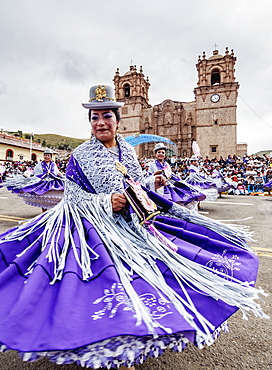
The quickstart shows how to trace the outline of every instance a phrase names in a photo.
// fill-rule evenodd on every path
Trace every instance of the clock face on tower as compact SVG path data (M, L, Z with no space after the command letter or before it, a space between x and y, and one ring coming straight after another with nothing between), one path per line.
M211 99L212 102L215 103L219 101L220 99L220 95L216 94L213 94L210 99Z

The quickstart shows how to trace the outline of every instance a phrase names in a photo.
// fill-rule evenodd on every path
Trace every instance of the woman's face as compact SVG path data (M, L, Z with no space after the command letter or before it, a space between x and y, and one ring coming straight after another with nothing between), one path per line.
M44 153L44 160L46 163L50 162L52 158L51 154L46 153L45 155Z
M163 161L165 158L165 151L164 149L160 149L156 151L155 155L156 159L160 160L158 161Z
M93 109L91 112L90 121L93 133L96 138L100 141L107 147L116 146L115 137L116 131L118 126L118 122L114 113L111 109L103 110L97 110Z

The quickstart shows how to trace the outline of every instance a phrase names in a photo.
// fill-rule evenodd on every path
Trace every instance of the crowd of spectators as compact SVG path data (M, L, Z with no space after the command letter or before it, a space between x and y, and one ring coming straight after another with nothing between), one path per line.
M272 179L272 153L270 156L265 154L261 156L257 155L244 155L242 158L235 155L230 155L226 158L221 157L219 158L215 157L211 159L210 157L200 158L199 163L200 170L207 175L212 175L215 168L217 168L224 177L229 179L234 183L234 187L228 192L231 194L243 194L241 195L263 192L266 190L270 191L270 189L265 188L264 185ZM185 180L189 173L190 158L183 158L174 155L165 159L170 164L172 171L182 179ZM150 161L155 160L152 158L141 158L140 163L143 169L144 173L148 173L148 170Z
M243 157L233 156L230 155L226 158L221 157L219 158L215 157L211 159L208 157L199 159L199 168L207 175L212 175L212 174L216 166L225 178L229 178L235 185L229 192L233 194L249 194L259 192L263 192L271 189L267 189L263 186L272 179L272 155L270 156L265 154L261 156L255 155L244 155ZM28 170L33 170L37 162L29 161L15 162L8 161L0 163L1 164L3 175L0 170L0 176L4 180L6 176L12 176L15 174L22 174ZM184 180L189 175L190 158L184 158L175 155L166 158L171 167L173 172L179 177ZM148 174L149 163L155 159L153 158L141 158L139 161L145 175ZM57 158L56 163L61 173L65 173L68 160L58 160Z

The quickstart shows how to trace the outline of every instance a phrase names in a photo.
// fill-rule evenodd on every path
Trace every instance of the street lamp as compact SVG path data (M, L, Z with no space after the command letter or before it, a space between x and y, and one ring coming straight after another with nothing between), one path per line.
M30 162L32 159L32 143L33 131L30 135Z

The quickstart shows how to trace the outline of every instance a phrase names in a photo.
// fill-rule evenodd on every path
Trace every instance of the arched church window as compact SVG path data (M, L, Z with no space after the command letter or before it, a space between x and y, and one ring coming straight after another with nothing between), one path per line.
M124 87L124 93L125 97L130 97L130 85L129 84L125 84Z
M13 160L14 153L12 149L8 149L6 152L6 160Z
M219 69L215 69L212 71L211 80L211 85L220 84L220 74Z

